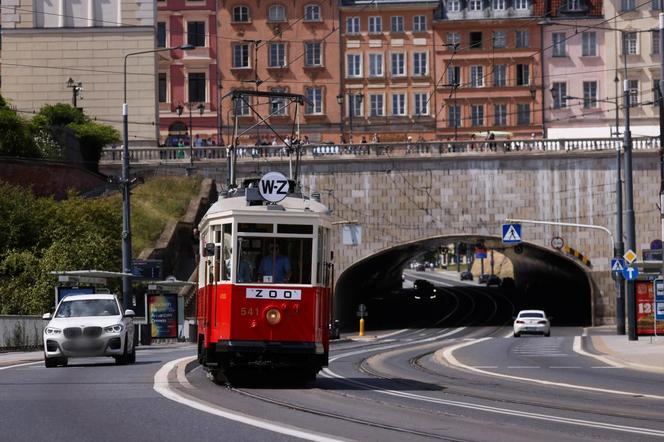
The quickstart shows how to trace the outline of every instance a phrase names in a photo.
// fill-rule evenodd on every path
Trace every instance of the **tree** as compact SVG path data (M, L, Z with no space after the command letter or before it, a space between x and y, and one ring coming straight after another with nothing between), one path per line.
M33 158L41 156L32 138L27 122L13 110L7 107L5 100L0 97L0 156L22 157Z

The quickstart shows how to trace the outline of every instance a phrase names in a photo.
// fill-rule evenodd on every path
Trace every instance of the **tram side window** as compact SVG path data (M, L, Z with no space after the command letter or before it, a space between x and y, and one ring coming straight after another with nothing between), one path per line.
M318 236L317 259L317 281L320 285L325 283L326 266L325 265L327 259L328 247L328 229L319 226L318 231Z
M238 237L238 245L237 282L249 282L281 284L285 283L310 284L311 280L312 238L283 238L261 237Z
M199 275L198 282L200 287L203 287L206 283L205 279L207 270L208 262L207 258L204 252L204 244L208 241L204 240L210 236L208 230L204 230L201 234L202 241L200 241L199 248L199 256L202 257L199 261L199 265L198 270Z
M222 281L230 281L231 277L232 249L232 224L224 224L222 227L222 240L223 260L224 264L222 268Z

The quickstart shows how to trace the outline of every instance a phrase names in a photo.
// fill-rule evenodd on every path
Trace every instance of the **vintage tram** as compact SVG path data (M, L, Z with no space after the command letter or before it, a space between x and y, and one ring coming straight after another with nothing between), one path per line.
M312 199L295 192L293 182L289 181L291 191L277 203L266 201L257 190L261 180L248 180L238 188L234 188L212 205L200 223L200 256L197 293L198 360L215 378L232 380L234 376L252 372L252 368L294 376L303 382L314 379L318 371L328 363L329 341L329 328L331 313L332 256L330 252L330 229L329 210L316 198Z

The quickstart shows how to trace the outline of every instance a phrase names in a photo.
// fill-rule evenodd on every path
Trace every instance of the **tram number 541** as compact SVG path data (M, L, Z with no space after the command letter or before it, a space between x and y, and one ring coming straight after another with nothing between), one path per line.
M301 300L301 290L289 289L280 289L258 288L246 288L246 298L249 299L283 300Z

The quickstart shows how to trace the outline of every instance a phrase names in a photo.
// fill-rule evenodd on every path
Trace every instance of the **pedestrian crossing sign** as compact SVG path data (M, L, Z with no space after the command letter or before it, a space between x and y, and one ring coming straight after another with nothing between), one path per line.
M517 244L522 242L521 231L521 224L502 224L502 239L503 243L512 244Z
M611 259L611 271L614 272L621 272L624 270L625 266L625 261L622 259Z

